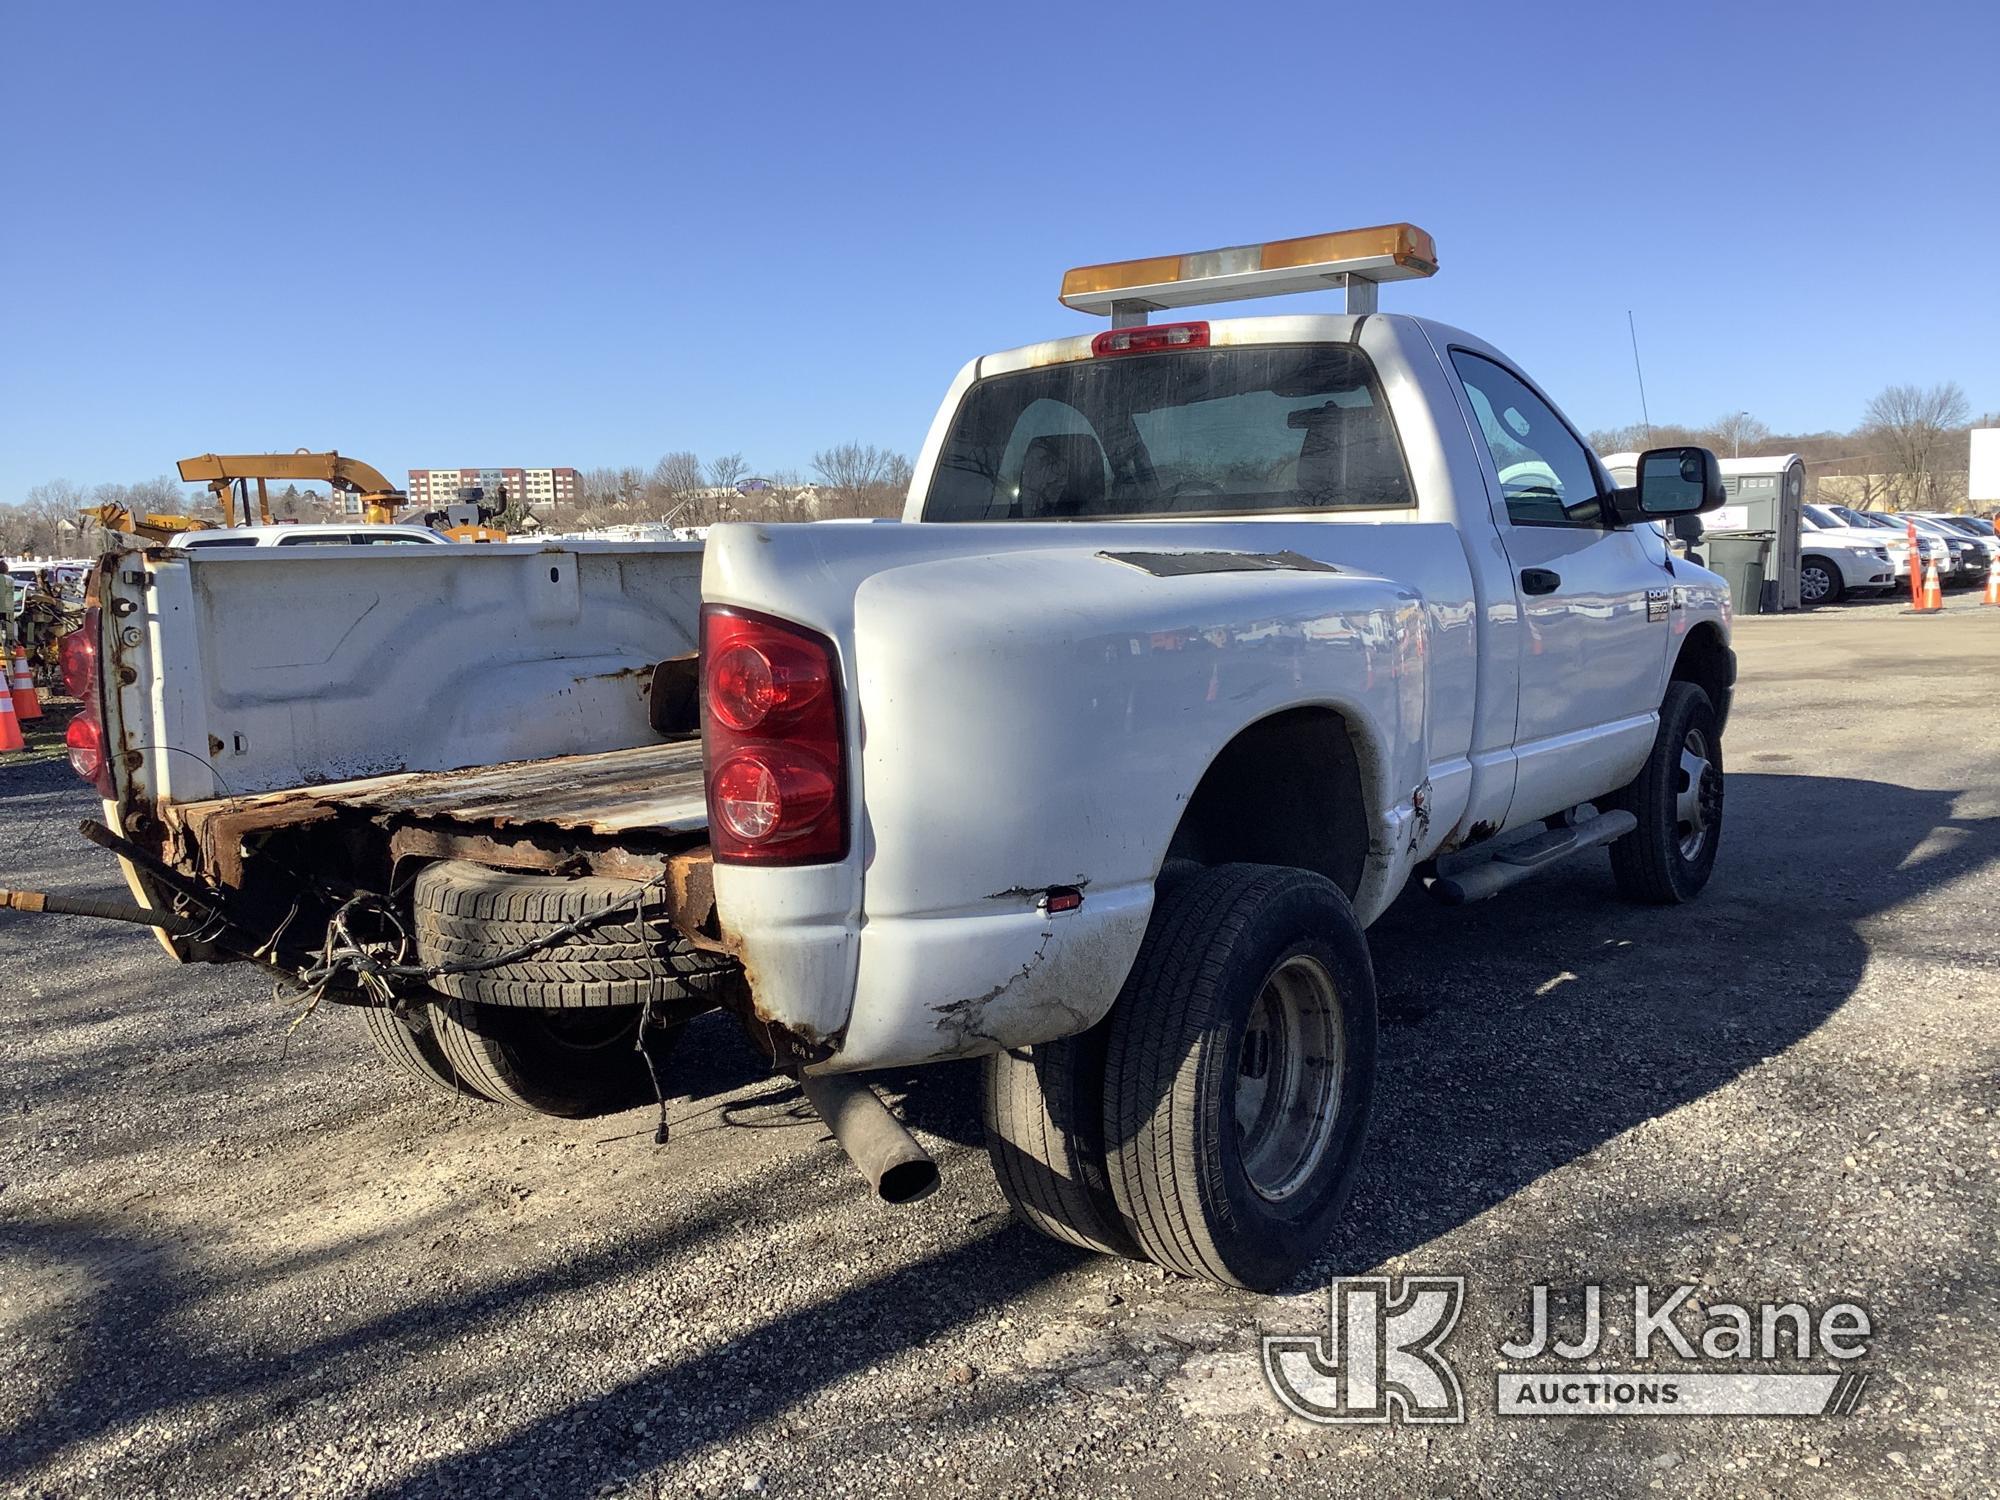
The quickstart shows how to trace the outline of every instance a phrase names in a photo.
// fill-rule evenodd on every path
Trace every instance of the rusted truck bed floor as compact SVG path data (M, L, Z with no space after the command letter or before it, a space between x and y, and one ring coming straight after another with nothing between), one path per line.
M187 805L178 810L179 819L199 835L205 825L226 824L236 831L308 821L329 808L414 819L443 819L485 828L540 826L609 836L634 831L676 835L700 832L707 826L701 742L690 739L614 751L447 771L394 774Z

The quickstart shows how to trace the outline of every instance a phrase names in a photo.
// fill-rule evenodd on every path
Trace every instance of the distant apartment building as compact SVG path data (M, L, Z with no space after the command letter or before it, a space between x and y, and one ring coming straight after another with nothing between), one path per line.
M570 467L515 468L468 468L410 469L408 489L411 505L431 510L457 501L461 489L480 488L489 504L503 495L508 503L521 508L557 513L576 502L581 489L577 470Z

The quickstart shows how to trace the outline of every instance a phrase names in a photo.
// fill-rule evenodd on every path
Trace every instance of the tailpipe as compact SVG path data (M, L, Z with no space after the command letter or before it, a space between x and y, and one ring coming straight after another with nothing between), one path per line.
M935 1163L870 1086L854 1075L801 1076L802 1091L880 1200L896 1205L917 1201L935 1191L940 1177Z

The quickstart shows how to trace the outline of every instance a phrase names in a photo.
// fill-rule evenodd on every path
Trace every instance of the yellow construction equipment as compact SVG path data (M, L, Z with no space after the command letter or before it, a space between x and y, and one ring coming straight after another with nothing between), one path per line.
M183 482L206 482L222 512L225 525L236 526L234 500L242 503L245 524L272 524L267 485L269 479L325 482L339 491L358 495L366 524L390 524L409 498L374 467L331 451L316 454L302 449L288 454L205 455L181 460L177 466ZM248 484L256 480L259 521L250 523Z
M181 533L209 529L215 524L193 516L153 513L137 515L123 505L109 504L85 508L79 512L82 519L94 523L107 531L116 531L139 536L149 541L162 543Z

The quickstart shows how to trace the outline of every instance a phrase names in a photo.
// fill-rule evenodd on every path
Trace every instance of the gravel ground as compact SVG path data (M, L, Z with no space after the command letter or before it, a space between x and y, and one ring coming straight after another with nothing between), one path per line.
M136 929L0 915L0 1491L31 1495L1265 1494L1274 1488L1353 1495L1990 1495L2000 1490L1999 988L1992 935L2000 924L2000 614L1958 597L1944 619L1913 620L1886 603L1744 622L1723 857L1704 900L1671 912L1620 905L1600 855L1461 913L1406 898L1372 933L1388 1024L1372 1150L1344 1234L1283 1298L1233 1293L1045 1243L1009 1220L979 1149L975 1073L950 1067L886 1081L940 1160L946 1185L927 1203L894 1211L868 1202L838 1151L724 1022L695 1026L675 1062L672 1143L654 1147L648 1111L580 1124L514 1116L428 1094L377 1066L350 1015L322 1013L299 1025L245 969L177 969ZM1875 1320L1861 1408L1838 1420L1496 1417L1496 1346L1522 1326L1528 1286L1697 1284L1699 1300L1860 1300ZM1324 1329L1326 1281L1360 1273L1465 1276L1466 1310L1449 1343L1470 1407L1464 1426L1315 1426L1284 1415L1258 1376L1257 1332ZM111 866L72 832L92 803L62 765L0 767L0 885L108 890Z

